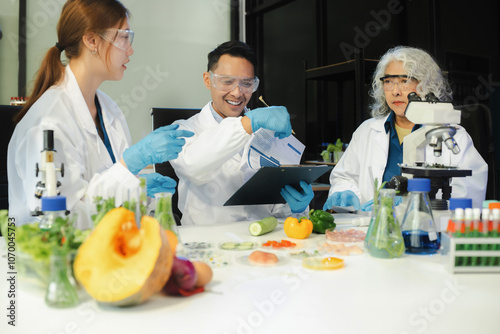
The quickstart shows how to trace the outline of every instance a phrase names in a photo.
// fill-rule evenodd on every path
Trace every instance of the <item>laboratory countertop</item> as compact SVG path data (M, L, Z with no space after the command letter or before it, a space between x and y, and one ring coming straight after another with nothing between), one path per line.
M0 257L0 267L3 274L0 285L0 303L3 313L0 328L0 333L132 333L298 333L393 333L397 334L424 333L500 333L500 274L450 274L443 265L444 255L429 256L405 255L397 259L376 259L367 254L343 257L345 264L344 268L331 271L315 271L303 268L300 261L289 258L286 251L275 251L282 263L273 267L256 267L245 263L244 258L252 251L221 251L216 246L223 241L257 241L278 240L286 237L281 223L272 233L257 237L250 236L247 221L213 226L179 227L182 242L202 241L214 244L214 255L221 257L220 267L214 267L214 279L206 288L206 292L188 297L169 297L157 295L142 305L125 308L118 308L100 305L87 298L79 306L68 309L51 309L44 304L44 291L20 280L16 289L17 322L15 328L7 325L7 265L5 257ZM338 228L347 228L365 217L347 214L335 214ZM303 244L303 249L312 249L326 237L312 234Z

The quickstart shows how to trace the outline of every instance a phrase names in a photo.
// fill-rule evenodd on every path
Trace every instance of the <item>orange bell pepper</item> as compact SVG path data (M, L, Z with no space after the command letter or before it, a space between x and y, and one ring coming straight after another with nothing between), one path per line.
M308 219L304 217L300 219L300 220L294 217L288 217L284 223L284 230L287 236L291 238L301 239L305 239L312 233L313 229L313 223Z

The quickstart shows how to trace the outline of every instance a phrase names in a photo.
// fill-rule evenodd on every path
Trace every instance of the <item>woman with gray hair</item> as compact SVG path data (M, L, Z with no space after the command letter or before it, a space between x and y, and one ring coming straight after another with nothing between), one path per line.
M362 123L355 132L345 153L330 175L331 190L323 209L330 209L334 206L351 207L355 209L370 210L373 197L375 178L382 182L388 181L394 176L402 174L398 164L402 163L404 137L422 126L413 123L404 115L408 102L408 95L413 92L423 99L431 92L441 101L452 102L452 91L436 61L426 52L417 48L398 46L387 51L381 58L374 73L370 95L374 101L371 107L372 118ZM460 154L443 154L441 158L444 164L472 170L472 177L452 178L452 197L463 197L472 198L474 207L481 207L486 191L488 166L475 148L471 138L464 128L459 126L454 138L461 149Z

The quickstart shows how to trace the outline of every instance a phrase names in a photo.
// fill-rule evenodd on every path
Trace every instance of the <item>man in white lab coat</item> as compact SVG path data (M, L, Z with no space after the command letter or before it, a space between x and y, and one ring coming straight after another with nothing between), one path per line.
M179 157L170 162L179 178L178 192L179 196L178 206L182 214L182 225L198 225L262 219L269 216L284 217L305 211L313 197L312 186L302 181L300 192L288 185L281 192L288 204L276 205L222 206L244 182L245 165L242 159L243 150L253 133L262 128L274 131L276 137L283 138L291 135L292 130L289 115L285 107L258 108L250 111L245 107L258 86L259 80L255 75L256 56L246 43L233 41L222 44L208 54L208 69L203 75L204 84L211 92L212 100L197 114L187 120L181 120L174 122L181 129L192 131L196 134L188 139Z
M427 94L432 93L441 101L452 101L451 89L434 59L426 52L420 49L400 46L389 50L380 60L373 78L371 96L375 99L371 108L372 118L362 123L354 133L346 152L332 171L330 178L331 188L324 209L329 209L333 206L352 206L356 209L369 210L373 199L375 177L381 182L390 180L393 176L402 174L398 163L402 163L404 137L421 126L407 120L405 113L408 102L408 94L415 92L424 100ZM459 126L454 138L462 151L458 154L453 154L450 150L444 149L440 158L433 157L432 148L427 147L426 156L430 164L439 163L472 170L472 176L453 178L451 183L452 189L451 197L462 198L473 198L473 207L482 207L482 202L485 198L487 180L488 166L475 148L471 138L464 128Z

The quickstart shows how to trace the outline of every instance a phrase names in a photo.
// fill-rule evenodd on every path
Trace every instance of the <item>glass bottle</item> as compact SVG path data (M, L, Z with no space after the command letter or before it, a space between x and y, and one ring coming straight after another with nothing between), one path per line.
M71 267L70 256L68 252L54 251L53 252L50 257L50 271L49 282L46 291L45 298L45 302L48 306L56 308L63 308L75 306L79 303L79 300L77 292L76 283L73 277Z
M174 234L177 239L176 256L180 256L184 255L182 244L173 213L172 208L172 193L167 192L155 193L156 206L155 207L155 217L165 231L170 231Z
M395 189L380 189L380 198L378 207L376 210L375 220L372 220L366 238L365 244L368 251L372 256L380 258L396 258L401 256L404 251L404 243L399 224L396 217L394 207L394 203Z
M40 222L39 226L41 230L50 230L50 229L58 218L66 219L66 197L62 196L48 196L41 198L41 209L43 213L43 216Z
M418 254L432 254L437 252L440 247L440 238L438 234L430 205L430 200L428 194L431 188L431 184L430 179L420 178L408 180L408 189L409 191L407 208L403 219L401 229L407 253Z

